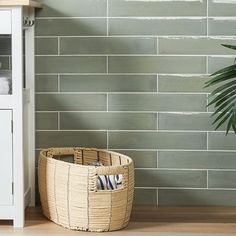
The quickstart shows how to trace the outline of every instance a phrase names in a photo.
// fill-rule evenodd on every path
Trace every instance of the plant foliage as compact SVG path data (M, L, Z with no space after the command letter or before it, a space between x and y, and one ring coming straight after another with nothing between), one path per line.
M232 65L224 68L216 72L211 75L211 79L205 83L205 87L215 86L215 88L211 93L208 98L208 106L214 105L214 112L211 116L215 118L212 124L216 125L215 130L216 130L224 124L227 123L226 130L226 136L232 128L236 135L236 65L235 63ZM232 45L222 44L222 46L229 48L236 51L236 46Z

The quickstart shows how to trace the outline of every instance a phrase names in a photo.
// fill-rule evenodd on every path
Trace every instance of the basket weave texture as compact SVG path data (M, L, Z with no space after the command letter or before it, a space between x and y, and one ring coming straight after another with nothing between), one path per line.
M70 229L90 231L111 231L123 228L128 224L132 207L134 188L134 168L132 159L122 154L105 150L91 148L51 148L40 151L38 175L40 197L44 215L51 220L58 224ZM113 190L99 190L97 187L98 175L115 175L122 174L122 188ZM59 158L65 155L69 155L73 156L73 163L68 163ZM95 161L101 162L104 165L97 167L88 165Z

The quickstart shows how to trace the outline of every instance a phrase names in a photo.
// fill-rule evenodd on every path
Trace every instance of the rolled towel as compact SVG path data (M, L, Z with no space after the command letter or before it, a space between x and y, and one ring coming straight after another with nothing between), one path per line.
M122 188L122 177L124 177L120 174L116 174L118 175L98 175L98 190L113 190Z
M9 79L6 77L0 77L0 94L5 95L10 93L11 88Z
M118 174L116 175L98 175L97 188L99 190L113 190L122 188L122 181L123 177L122 174ZM96 167L102 166L104 165L100 162L96 161L89 164Z

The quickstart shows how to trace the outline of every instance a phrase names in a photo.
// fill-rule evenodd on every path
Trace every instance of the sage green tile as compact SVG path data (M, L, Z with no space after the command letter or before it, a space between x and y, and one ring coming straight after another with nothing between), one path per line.
M42 131L37 131L36 134L36 147L39 148L60 147L78 146L79 147L89 147L106 148L106 132L96 131L98 132L84 131L56 131L52 132Z
M206 75L193 75L195 76L189 75L158 75L158 91L161 92L193 92L204 93L208 93L213 90L211 89L213 88L204 88L205 84L204 83L210 79L210 77Z
M157 79L156 75L60 75L60 87L62 92L155 92L157 89Z
M222 1L209 0L209 16L230 16L235 17L236 7L236 2L234 1L226 1L222 0Z
M235 36L235 25L236 21L233 19L227 18L229 19L215 18L209 18L208 23L209 27L208 25L209 31L209 35L218 36L218 35L225 36Z
M9 37L0 37L0 55L11 55L11 38Z
M207 55L205 54L212 55L219 55L221 54L226 55L231 54L235 55L236 53L234 50L231 50L224 47L220 44L232 44L232 45L236 44L236 42L235 38L217 38L203 37L205 38L199 37L200 38L194 37L160 37L158 40L159 44L158 46L160 55L161 54L194 54Z
M109 132L109 148L112 149L193 149L206 150L206 141L207 137L206 133L202 132L193 133L189 132L188 133L184 132L185 133L177 132L137 132L139 131L133 132L125 131L121 132L115 131L113 132Z
M175 189L175 190L162 189L158 191L158 198L159 202L158 202L160 206L236 206L236 191L228 190L230 191L224 190L201 190L187 189L179 190Z
M232 56L218 57L217 56L215 57L213 56L208 58L209 62L208 61L209 67L209 73L213 73L217 71L218 70L223 68L234 64L234 59L236 59Z
M148 18L150 19L142 18L111 18L109 21L109 35L206 35L206 19L169 19L162 19Z
M101 94L93 95L81 94L83 95L73 94L38 94L36 97L36 110L39 111L76 111L80 110L85 111L93 111L106 110L106 95Z
M11 68L10 61L10 57L8 56L0 56L0 70L9 70Z
M122 56L109 56L109 72L114 73L154 73L183 74L187 73L196 74L202 74L206 73L206 58L202 56L197 57L185 56L177 57L179 56L130 56L126 57Z
M236 141L236 137L234 133L229 133L226 137L225 132L210 132L209 135L208 142L210 151L211 150L235 150L236 148L236 144L235 146Z
M62 0L41 0L39 1L43 4L43 8L40 10L36 11L36 17L89 17L100 16L98 17L106 16L106 0L70 0L66 1Z
M211 125L214 119L212 118L210 113L159 113L158 118L158 129L161 130L188 130L209 131L213 131L215 127L215 126ZM222 126L219 130L225 130L226 126Z
M134 204L137 205L150 205L154 206L157 205L157 190L153 189L135 189L134 200Z
M42 19L42 18L36 20L36 27L35 32L36 36L83 36L81 35L89 36L98 35L96 36L102 35L106 35L106 23L107 23L105 18L85 18L55 19Z
M120 153L121 153L130 157L131 157L134 162L134 166L137 168L153 168L157 167L157 151L136 151L118 150L113 150Z
M174 150L176 151L159 151L158 154L158 167L161 168L169 168L186 169L190 168L191 169L234 169L236 165L236 163L235 152L202 151L178 151Z
M235 178L236 180L236 171L219 171L209 170L208 173L208 184L209 188L236 188L236 183Z
M114 17L122 16L120 17L137 16L143 17L147 16L151 17L164 16L206 16L206 0L200 1L188 1L190 2L184 1L147 1L145 0L137 1L115 0L109 0L109 16L116 16Z
M54 37L55 38L35 38L35 54L38 55L57 55L58 53L58 39Z
M36 113L36 130L57 130L58 128L58 114L56 113Z
M131 130L135 129L142 130L151 130L157 128L157 119L156 114L149 114L127 113L106 113L108 112L100 113L93 113L60 113L60 129L65 130L123 130Z
M58 91L58 76L56 75L36 75L35 78L35 86L36 92L54 92Z
M94 57L90 56L84 56L80 57L76 56L37 56L36 59L36 73L101 73L106 72L106 57L98 56Z
M139 187L165 187L194 188L203 188L207 186L207 171L191 170L149 170L139 169L135 171L135 178L136 186Z
M121 37L97 37L99 38L93 37L94 38L88 37L78 38L74 37L72 38L67 37L65 38L61 38L60 43L60 53L63 54L157 54L157 39L153 37L138 37L140 38L128 37L123 38Z
M113 94L109 96L109 110L112 111L206 111L206 95L202 94L198 95L191 94L157 94L159 95L153 94Z

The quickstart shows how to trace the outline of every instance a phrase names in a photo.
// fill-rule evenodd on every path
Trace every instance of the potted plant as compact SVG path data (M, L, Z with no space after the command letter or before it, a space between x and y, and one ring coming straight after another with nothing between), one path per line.
M214 105L214 112L211 116L215 117L215 118L212 124L216 125L215 130L216 130L224 124L227 123L226 130L226 136L231 128L236 134L236 65L235 63L232 65L224 68L210 75L211 79L205 83L205 87L215 86L215 87L208 97L208 106ZM236 46L232 45L222 44L222 46L229 48L236 51Z

